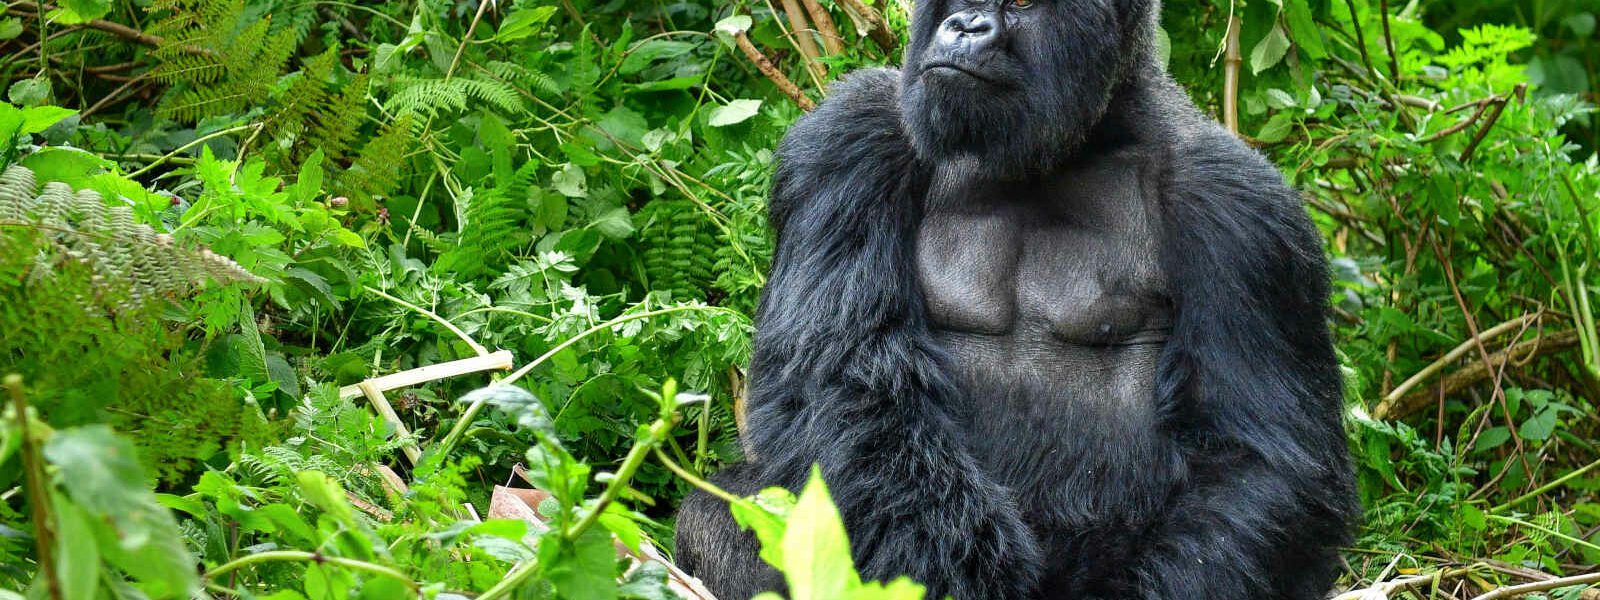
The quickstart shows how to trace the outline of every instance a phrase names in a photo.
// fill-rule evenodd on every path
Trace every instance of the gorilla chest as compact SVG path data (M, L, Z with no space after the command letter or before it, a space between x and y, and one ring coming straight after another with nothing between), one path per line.
M1155 379L1173 315L1158 254L1158 222L1153 197L1132 178L1112 172L1028 190L934 189L918 234L915 265L935 335L953 358L951 369L971 400L962 412L970 450L1000 482L1017 491L1024 507L1047 507L1060 523L1084 523L1139 509L1154 496L1137 496L1137 490L1153 489L1138 482L1165 478L1172 440L1165 439L1154 392Z
M1130 348L1160 348L1171 325L1171 311L1158 258L1156 211L1152 200L1135 179L1091 175L1029 189L965 189L934 191L917 239L917 265L920 284L934 327L951 340L951 349L958 357L975 358L983 351L1002 352L1034 374L1049 375L1062 368L1077 371L1114 359Z

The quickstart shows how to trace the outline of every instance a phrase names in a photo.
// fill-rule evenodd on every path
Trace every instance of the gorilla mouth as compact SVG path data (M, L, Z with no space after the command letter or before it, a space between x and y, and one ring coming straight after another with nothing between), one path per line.
M975 72L968 67L954 62L946 61L937 61L925 64L920 71L925 75L936 72L953 72L962 74L980 81L988 82L989 79Z

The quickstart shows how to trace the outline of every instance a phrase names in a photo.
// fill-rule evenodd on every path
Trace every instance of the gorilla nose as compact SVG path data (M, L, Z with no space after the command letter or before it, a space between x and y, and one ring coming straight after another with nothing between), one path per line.
M956 56L975 54L996 41L1000 35L997 20L992 15L980 11L970 10L951 15L940 26L937 42L947 54Z

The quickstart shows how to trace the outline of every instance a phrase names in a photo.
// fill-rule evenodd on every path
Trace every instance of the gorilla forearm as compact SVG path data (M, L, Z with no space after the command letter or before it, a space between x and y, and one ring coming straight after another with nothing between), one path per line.
M1328 489L1310 489L1313 482L1293 480L1251 459L1240 457L1229 461L1217 482L1188 491L1173 499L1167 518L1141 543L1141 553L1133 562L1125 598L1144 600L1184 600L1196 598L1321 598L1330 587L1335 576L1333 552L1325 540L1344 540L1343 518L1326 512L1313 498L1330 494Z

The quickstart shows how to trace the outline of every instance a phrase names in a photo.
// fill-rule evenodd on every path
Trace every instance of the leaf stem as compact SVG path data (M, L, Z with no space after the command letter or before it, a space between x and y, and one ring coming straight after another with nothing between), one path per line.
M241 557L205 572L204 579L211 580L221 575L247 566L272 562L310 562L320 564L331 564L353 570L398 580L414 593L420 592L420 586L407 575L390 567L353 559L324 555L319 553L303 551L284 550L262 552Z

